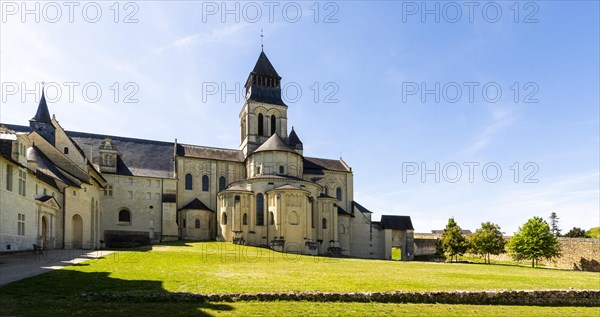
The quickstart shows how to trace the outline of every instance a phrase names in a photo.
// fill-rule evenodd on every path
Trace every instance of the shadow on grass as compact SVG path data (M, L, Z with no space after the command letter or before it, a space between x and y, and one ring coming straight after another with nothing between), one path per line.
M72 315L99 316L115 316L162 315L175 316L180 315L191 316L212 316L221 311L230 311L235 308L227 304L204 302L178 302L176 294L165 290L162 286L162 281L142 280L127 280L111 278L109 272L83 272L72 270L59 270L38 276L11 283L0 287L0 316L49 316Z

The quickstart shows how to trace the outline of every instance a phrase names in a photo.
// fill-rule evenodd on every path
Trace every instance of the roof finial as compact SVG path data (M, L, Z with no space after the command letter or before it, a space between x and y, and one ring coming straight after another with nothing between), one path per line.
M260 34L261 40L261 52L264 51L264 37L263 30L261 27L261 36Z

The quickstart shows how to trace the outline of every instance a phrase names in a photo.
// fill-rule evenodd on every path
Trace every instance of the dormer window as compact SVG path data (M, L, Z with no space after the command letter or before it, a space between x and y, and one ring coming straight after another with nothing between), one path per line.
M68 155L69 153L69 148L68 147L64 147L63 152L64 154Z

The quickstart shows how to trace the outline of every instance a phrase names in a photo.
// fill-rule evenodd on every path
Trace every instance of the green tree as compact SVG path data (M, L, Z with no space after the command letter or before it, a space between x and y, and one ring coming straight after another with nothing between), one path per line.
M549 218L550 220L550 228L555 237L559 237L560 235L561 230L560 230L558 225L559 221L559 217L557 216L556 212L552 212Z
M577 227L573 227L572 229L562 236L565 236L563 237L578 238L583 238L587 237L586 235L586 231L582 229Z
M476 232L467 238L472 253L480 255L484 257L484 263L490 263L490 254L497 255L504 252L505 245L505 241L498 225L490 222L481 223L481 228L476 230Z
M586 232L586 236L587 236L591 238L600 238L600 227L595 227L590 229Z
M449 218L447 225L441 238L440 239L440 246L443 252L451 258L451 262L453 257L457 260L459 255L463 255L468 249L468 244L465 238L462 234L461 229L455 221L454 218Z
M539 217L533 217L526 222L510 240L507 245L513 258L518 261L521 260L531 260L534 268L538 263L539 259L549 259L560 256L560 246L557 239L553 234L548 223Z

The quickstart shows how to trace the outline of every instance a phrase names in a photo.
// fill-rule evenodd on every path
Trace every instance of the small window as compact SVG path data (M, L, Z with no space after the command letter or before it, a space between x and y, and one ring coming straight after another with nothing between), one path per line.
M274 225L275 224L274 217L274 213L272 212L268 213L270 214L270 219L269 221L270 225Z
M244 213L242 219L242 223L243 225L247 225L248 223L248 218L246 213Z
M201 225L200 219L196 219L195 222L195 227L196 229L200 229L200 225Z
M6 177L6 190L8 191L12 191L13 183L13 166L9 164L7 164Z
M107 185L105 189L104 190L104 196L113 196L113 186L111 185Z
M18 217L18 235L25 235L25 214L20 214L19 212Z
M328 219L324 218L322 220L322 229L327 229L327 220Z
M257 176L258 175L262 174L261 173L261 168L262 167L258 166L256 168L257 173L256 171Z
M339 201L343 200L342 199L342 189L339 187L337 187L336 190L336 197L338 200Z
M263 134L264 136L264 121L263 116L264 115L260 114L258 116L258 135L262 136Z
M258 193L256 197L256 225L261 226L265 225L264 224L264 197L262 193Z
M275 134L276 130L276 119L275 115L272 115L271 118L271 135Z
M121 222L131 222L131 215L129 211L124 209L120 211L119 210L118 221Z
M193 177L191 173L187 173L185 176L185 189L188 190L192 190L193 188Z
M206 175L205 174L202 178L202 191L206 191L205 192L209 191L209 177Z
M225 189L226 189L226 178L223 176L222 175L219 179L219 191L221 191Z
M68 147L64 147L63 152L65 154L69 154L69 148Z
M222 215L222 223L223 225L227 225L227 214L224 212Z
M279 174L283 174L285 173L285 169L284 166L279 166Z

